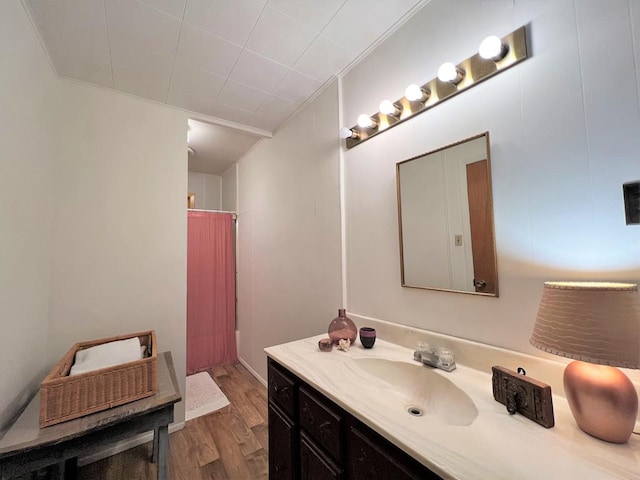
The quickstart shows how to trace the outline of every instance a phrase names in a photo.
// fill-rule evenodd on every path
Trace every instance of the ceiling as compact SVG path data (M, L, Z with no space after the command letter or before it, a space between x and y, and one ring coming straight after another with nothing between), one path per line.
M190 119L189 123L188 142L194 153L189 152L189 171L194 172L207 173L215 175L220 175L248 151L261 137L240 130Z
M231 134L232 129L213 126L220 123L237 127L254 142L274 131L306 101L383 36L422 0L23 0L41 37L46 50L58 75L121 91L193 112L220 131L207 136L219 142L220 135ZM215 156L224 149L217 142L217 146L193 146L197 154L190 159L190 170L219 174L222 167L207 168L207 158L197 158L205 153ZM239 141L237 134L228 141Z

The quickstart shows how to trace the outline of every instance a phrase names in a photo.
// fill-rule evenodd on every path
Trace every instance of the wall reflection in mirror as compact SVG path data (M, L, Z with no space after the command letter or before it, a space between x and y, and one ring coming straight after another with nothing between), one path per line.
M442 290L498 296L497 266L494 233L489 140L489 132L485 133L398 163L396 168L402 285L408 287Z

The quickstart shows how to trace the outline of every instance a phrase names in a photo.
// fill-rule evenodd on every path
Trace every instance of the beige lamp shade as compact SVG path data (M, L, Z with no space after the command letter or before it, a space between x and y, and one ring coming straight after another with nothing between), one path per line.
M545 282L544 289L530 343L540 349L558 355L591 363L636 369L640 368L640 311L637 284L582 282Z

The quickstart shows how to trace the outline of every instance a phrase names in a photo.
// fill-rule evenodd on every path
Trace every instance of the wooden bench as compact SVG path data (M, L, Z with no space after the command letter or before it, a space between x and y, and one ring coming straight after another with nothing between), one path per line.
M41 429L39 423L40 394L36 394L24 411L0 441L0 479L4 480L53 466L50 470L53 477L69 479L76 476L78 456L89 449L106 448L114 443L148 431L154 430L153 461L157 463L157 479L162 480L167 479L168 435L168 426L173 420L175 402L182 400L170 352L165 352L158 355L158 382L159 392L152 396L79 418Z

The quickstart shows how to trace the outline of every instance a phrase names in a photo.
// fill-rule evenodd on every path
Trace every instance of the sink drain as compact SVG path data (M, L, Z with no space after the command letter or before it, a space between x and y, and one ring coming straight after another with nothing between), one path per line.
M407 406L407 411L410 415L418 417L423 415L424 413L423 409L420 408L415 406L409 406L408 408Z

